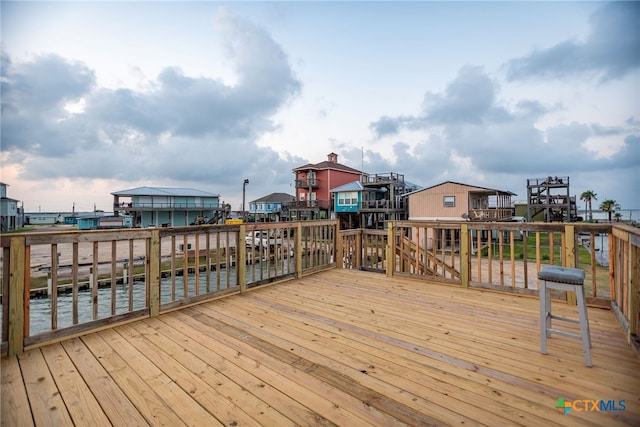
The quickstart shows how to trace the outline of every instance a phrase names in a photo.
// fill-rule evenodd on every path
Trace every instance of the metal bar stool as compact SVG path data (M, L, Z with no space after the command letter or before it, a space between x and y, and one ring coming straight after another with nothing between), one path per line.
M591 346L591 342L586 303L586 299L583 288L585 273L583 269L561 267L557 266L546 266L537 274L541 282L539 291L540 299L541 354L547 354L547 338L550 338L552 333L581 340L583 349L586 366L591 367L592 365L590 350ZM579 320L553 315L551 312L551 289L576 292ZM552 319L568 322L577 323L580 325L580 335L552 328Z

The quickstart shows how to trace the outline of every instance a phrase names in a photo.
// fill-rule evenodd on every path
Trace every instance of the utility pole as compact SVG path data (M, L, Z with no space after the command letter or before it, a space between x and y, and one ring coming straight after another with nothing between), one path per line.
M246 189L246 185L249 184L249 179L244 179L243 186L243 192L242 207L243 215L245 211L245 201Z

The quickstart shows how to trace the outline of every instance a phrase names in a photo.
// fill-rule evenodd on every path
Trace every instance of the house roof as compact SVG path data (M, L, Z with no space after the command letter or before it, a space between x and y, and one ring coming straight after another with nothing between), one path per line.
M250 203L263 202L273 202L278 203L287 202L295 200L295 196L285 193L271 193L271 194L260 198L253 201Z
M329 161L325 161L315 164L310 163L293 169L293 172L307 170L335 170L361 174L362 172L358 170L342 164Z
M359 182L361 181L353 181L330 190L330 192L354 191L360 191L364 189L364 186Z
M190 197L219 197L219 194L210 193L208 192L191 188L152 187L144 186L110 193L115 196L157 196Z
M439 184L417 190L410 193L404 195L410 195L425 191L447 184L453 184L461 186L468 187L470 191L478 192L482 192L490 194L498 194L515 196L518 195L510 191L494 189L490 188L471 185L452 181L446 181Z

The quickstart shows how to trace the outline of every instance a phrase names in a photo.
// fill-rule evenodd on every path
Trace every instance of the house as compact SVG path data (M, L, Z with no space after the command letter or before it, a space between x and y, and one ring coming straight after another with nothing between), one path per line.
M349 229L360 228L360 219L358 213L362 200L364 187L360 181L354 181L330 190L334 194L333 198L334 202L333 209L337 219L339 219L341 229Z
M280 221L283 215L283 205L295 201L295 196L284 193L273 193L250 202L249 205L249 217L256 222L275 222Z
M18 200L7 197L7 189L8 185L0 182L0 231L5 232L15 230L23 226L22 216L23 218L22 208L18 208Z
M341 223L341 228L358 228L363 227L384 229L388 220L406 220L408 216L408 210L405 194L418 189L416 185L404 181L404 175L392 172L379 174L362 174L360 180L349 183L331 190L334 195L334 210Z
M508 219L514 215L511 199L515 194L509 191L487 188L449 181L413 192L408 194L409 212L409 220L467 220L492 221Z
M509 191L487 188L449 181L413 192L408 194L409 214L409 220L433 220L480 221L503 221L514 217L514 209L511 202L511 197L517 195ZM460 238L459 231L444 229L440 232L436 229L428 229L427 234L422 236L420 245L428 249L451 248ZM486 241L487 236L483 235L481 240Z
M208 223L216 223L224 214L224 209L220 206L219 195L200 190L188 188L148 187L145 186L111 193L114 197L114 215L131 215L133 219L132 223L134 227L165 226L184 226L199 222L206 217ZM127 198L129 201L121 201L121 198Z
M360 179L362 172L353 168L338 163L338 154L330 153L327 160L316 164L307 164L294 169L295 179L296 197L295 201L285 204L288 211L287 218L293 220L318 219L329 219L333 214L332 209L333 205L331 189Z
M407 194L418 189L416 185L405 181L404 175L397 173L392 172L386 173L369 174L362 177L362 183L364 187L363 198L359 211L361 224L368 228L386 229L386 222L392 220L406 220L408 217L408 209L406 195Z

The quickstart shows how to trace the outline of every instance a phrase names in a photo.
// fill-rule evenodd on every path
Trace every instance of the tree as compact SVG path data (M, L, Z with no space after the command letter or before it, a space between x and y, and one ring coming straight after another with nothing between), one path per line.
M620 205L614 200L609 199L604 201L600 204L600 210L607 213L608 215L608 221L612 223L612 216L613 212L620 209Z
M581 194L580 199L585 201L586 209L588 213L588 218L589 222L592 222L593 218L592 211L592 200L597 200L597 194L591 190L586 190Z

